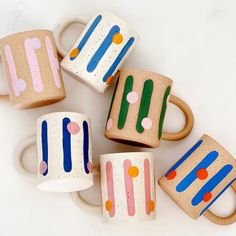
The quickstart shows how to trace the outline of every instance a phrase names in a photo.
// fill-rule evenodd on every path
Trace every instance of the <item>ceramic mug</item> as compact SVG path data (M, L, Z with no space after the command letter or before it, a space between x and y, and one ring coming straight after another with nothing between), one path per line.
M66 22L60 26L56 32L55 37L57 43L57 47L60 54L64 58L60 64L63 69L77 79L93 88L103 94L114 78L115 75L134 48L139 38L137 34L127 23L115 16L109 13L103 13L93 17L88 23L86 21L79 19ZM71 50L67 53L61 44L61 37L64 30L70 25L76 23L86 26Z
M236 222L236 211L231 215L227 217L221 217L216 215L209 210L208 209L230 185L236 193L236 160L218 143L212 138L204 134L197 143L159 180L159 184L164 191L191 217L195 219L202 215L203 215L216 224L230 224Z
M0 52L2 61L8 84L10 100L14 107L18 109L24 109L37 107L54 103L64 99L65 95L64 86L58 61L58 57L53 35L51 31L45 30L33 30L31 31L22 32L10 35L0 40ZM0 95L0 98L6 98L6 95Z
M173 81L165 76L155 73L146 71L127 69L120 69L119 76L112 100L105 130L105 137L112 140L129 144L154 148L160 146L160 139L169 140L180 140L187 136L191 131L193 126L194 120L192 112L188 105L184 101L177 97L170 94ZM177 133L163 133L162 130L166 110L168 101L179 107L183 112L186 118L186 123L184 129Z
M105 154L100 156L100 169L101 181L102 203L102 212L105 219L109 221L118 221L129 220L133 221L151 220L155 220L156 202L156 195L154 165L154 159L152 153L144 152L130 152L128 153L119 153ZM80 207L90 210L101 211L101 207L91 205L81 198L79 192L75 192L71 194L73 199Z
M15 159L15 165L18 171L25 177L30 180L35 180L36 175L29 172L24 168L22 161L23 156L26 149L37 142L38 158L38 170L37 172L38 188L45 191L54 192L69 192L86 189L93 185L92 160L92 147L90 131L90 119L84 114L69 112L60 112L56 113L50 113L39 118L37 122L37 138L33 137L23 141L16 151Z

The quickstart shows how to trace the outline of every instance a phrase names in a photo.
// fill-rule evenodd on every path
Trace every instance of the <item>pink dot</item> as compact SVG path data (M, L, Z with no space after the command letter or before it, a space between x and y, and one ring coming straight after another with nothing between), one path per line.
M136 103L137 102L139 97L137 93L135 92L130 92L128 93L126 98L129 103L132 104Z
M87 167L90 173L93 171L93 164L90 162L88 162L87 165Z
M41 161L39 166L39 170L40 174L42 174L43 175L46 171L48 167L46 162L42 161Z
M112 128L112 126L113 122L111 118L109 118L107 122L106 129L108 130Z
M32 44L34 48L35 49L39 49L41 47L41 43L39 39L35 37L36 38L32 38Z
M76 135L78 132L79 134L80 129L79 125L75 122L70 122L67 126L67 130L71 133L69 134Z
M141 125L142 123L142 127L146 130L150 129L152 126L152 120L151 119L146 117L146 118L143 119Z

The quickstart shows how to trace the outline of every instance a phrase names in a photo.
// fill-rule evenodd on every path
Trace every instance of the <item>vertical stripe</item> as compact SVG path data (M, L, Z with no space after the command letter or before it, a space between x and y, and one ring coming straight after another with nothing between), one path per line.
M131 176L129 175L128 171L131 166L131 161L127 159L128 160L125 160L123 164L124 170L124 176L125 184L126 196L127 206L128 214L129 216L133 216L135 213L135 208L134 193L133 180Z
M68 124L70 123L70 119L68 118L64 118L63 121L63 152L64 156L63 161L64 170L67 172L70 172L72 169L71 150L71 135L67 128Z
M42 157L43 163L44 161L47 165L47 169L44 172L43 174L45 177L48 173L48 130L47 121L44 120L42 123L41 128L41 135L42 151Z
M89 160L89 130L87 121L84 121L83 124L83 132L84 136L83 143L84 141L83 145L83 149L84 165L84 169L87 174L89 174L88 164Z
M113 217L115 214L115 196L114 191L113 174L113 169L111 161L108 161L106 164L106 172L107 186L108 194L108 198L111 202L112 203L112 207L109 212L110 217Z
M103 82L106 82L109 77L113 74L117 67L128 51L133 44L135 40L132 36L124 46L121 51L116 58L111 66L106 73L103 78Z
M120 110L118 121L118 128L121 129L124 127L126 120L129 107L129 102L127 101L127 97L128 93L132 91L133 85L133 76L129 75L126 79L126 80L123 93L121 105Z
M163 128L164 120L166 112L167 106L167 100L171 90L171 88L172 87L168 86L165 92L162 104L162 108L161 111L159 123L158 135L159 141L161 138Z
M146 210L146 214L149 215L150 215L151 211L150 212L150 207L149 207L151 200L151 195L150 178L150 164L148 159L145 159L144 162L144 178L145 190L145 194Z
M136 130L140 133L142 133L144 131L144 127L142 125L142 120L148 116L149 108L150 106L153 89L153 81L151 80L146 80L144 84L141 101L140 104L139 112L136 125Z
M101 59L112 43L112 39L114 35L120 31L120 27L116 25L110 29L110 30L108 34L103 41L100 46L95 53L89 62L87 66L87 71L89 72L93 72L96 68Z

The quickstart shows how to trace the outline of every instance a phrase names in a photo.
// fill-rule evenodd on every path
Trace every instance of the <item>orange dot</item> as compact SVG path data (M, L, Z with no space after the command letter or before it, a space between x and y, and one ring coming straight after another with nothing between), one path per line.
M139 173L139 169L135 166L131 166L128 170L128 174L132 177L137 177Z
M200 170L197 170L196 174L198 178L198 179L203 180L207 178L208 177L208 173L206 169L202 168L198 169Z
M111 210L113 206L112 205L112 201L111 200L107 200L105 203L105 207L107 211L110 211Z
M107 78L109 79L106 80L106 84L108 85L111 84L111 83L114 78L115 77L111 76Z
M70 53L70 58L74 59L76 57L78 57L76 56L80 53L79 52L78 48L74 48Z
M167 179L170 180L171 180L175 178L177 174L175 170L172 170L169 174L168 172Z
M204 202L208 202L212 197L212 194L209 192L208 192L204 194L203 200Z
M150 200L148 204L148 207L149 211L154 211L155 205L154 201Z
M113 36L112 41L113 43L118 44L122 43L123 39L123 38L122 34L118 33L117 33Z

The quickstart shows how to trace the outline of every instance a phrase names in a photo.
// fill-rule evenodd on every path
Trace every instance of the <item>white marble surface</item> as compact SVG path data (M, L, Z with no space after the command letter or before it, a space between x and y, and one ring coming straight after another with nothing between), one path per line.
M193 133L183 141L177 142L162 142L162 146L157 150L153 150L156 160L156 173L158 178L204 133L210 134L220 142L236 157L235 137L236 127L236 29L235 25L236 19L236 2L232 0L149 0L144 1L136 0L102 0L98 1L86 0L37 1L27 0L0 0L0 37L14 32L39 28L48 28L53 30L57 24L66 19L73 17L84 17L89 19L92 15L102 10L110 10L131 24L141 34L141 42L125 65L136 68L142 68L162 73L174 79L173 93L185 99L192 108L195 115L196 121ZM85 113L92 117L93 124L94 157L96 161L100 153L137 150L137 148L114 143L105 139L103 135L103 131L112 93L113 85L105 95L98 94L63 73L67 92L67 99L55 105L27 111L16 111L7 103L0 104L0 187L1 191L0 200L0 235L14 236L79 235L141 235L192 235L199 235L232 236L236 234L236 224L224 227L214 225L203 217L195 221L184 214L162 191L158 186L157 191L157 221L134 224L126 224L116 225L104 223L100 214L83 211L75 206L67 194L51 194L37 190L34 183L29 183L20 178L13 167L12 161L14 149L20 141L26 137L35 133L35 119L43 114L54 111L76 111ZM232 211L236 202L231 190L227 191L211 208L216 212L223 215ZM170 105L167 114L165 125L165 130L178 130L183 124L183 118L181 113L174 107ZM93 201L99 201L99 195L96 187L86 192L83 195ZM33 168L36 159L35 149L27 154L27 165ZM2 74L0 75L1 91L6 91ZM75 36L75 32L66 35ZM68 42L73 43L72 37Z

